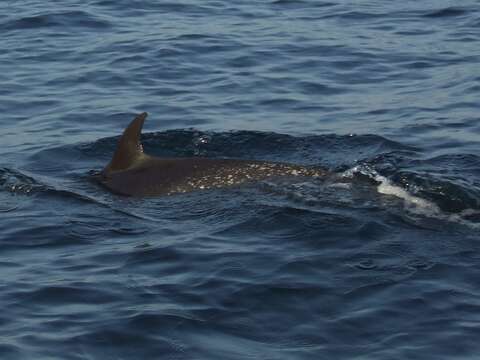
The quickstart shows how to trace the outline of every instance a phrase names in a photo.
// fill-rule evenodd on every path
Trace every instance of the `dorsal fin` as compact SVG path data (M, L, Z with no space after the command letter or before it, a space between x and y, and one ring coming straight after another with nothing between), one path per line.
M144 112L135 117L135 118L124 131L119 141L115 152L111 161L107 166L104 171L105 172L124 170L134 165L137 160L143 156L143 148L140 141L141 132L145 120L148 114Z

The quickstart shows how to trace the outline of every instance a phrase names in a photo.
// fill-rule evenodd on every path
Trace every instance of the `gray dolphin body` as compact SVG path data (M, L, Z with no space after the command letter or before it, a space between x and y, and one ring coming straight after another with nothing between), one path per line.
M99 177L100 183L115 193L132 196L154 196L188 192L201 189L208 189L226 187L269 178L283 176L296 176L321 177L327 174L325 170L314 167L305 167L283 163L244 160L236 159L212 159L199 157L185 158L162 158L150 156L144 153L140 140L141 131L148 113L143 112L136 117L125 130L118 143L117 148L110 163L104 168Z

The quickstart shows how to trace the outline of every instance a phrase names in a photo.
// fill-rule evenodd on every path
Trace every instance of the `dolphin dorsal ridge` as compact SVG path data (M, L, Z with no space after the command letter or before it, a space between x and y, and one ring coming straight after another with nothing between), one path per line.
M140 141L141 132L145 120L148 114L144 112L135 117L135 118L124 131L119 141L112 159L105 169L106 172L125 170L132 167L139 160L144 156L143 151L143 147Z

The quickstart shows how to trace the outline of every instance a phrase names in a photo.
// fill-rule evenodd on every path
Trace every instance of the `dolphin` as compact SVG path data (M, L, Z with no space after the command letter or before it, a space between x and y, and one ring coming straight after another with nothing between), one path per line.
M119 141L111 161L100 173L98 177L99 182L114 193L130 196L150 196L169 195L207 189L229 187L245 183L263 180L274 177L294 176L315 177L322 177L327 174L326 170L316 167L308 167L284 163L236 159L216 159L201 157L175 158L164 158L156 157L145 154L140 140L142 128L148 113L144 112L134 118L124 131Z

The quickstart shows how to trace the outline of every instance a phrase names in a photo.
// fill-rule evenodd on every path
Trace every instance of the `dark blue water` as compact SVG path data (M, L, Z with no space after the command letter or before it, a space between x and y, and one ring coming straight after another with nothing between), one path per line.
M480 4L476 1L293 1L185 1L123 0L57 1L19 0L0 3L0 135L0 359L476 359L480 353L480 46ZM255 159L324 166L344 180L274 179L240 187L145 199L115 196L91 181L89 174L102 168L110 159L120 133L136 112L150 112L143 139L146 151L155 155Z

